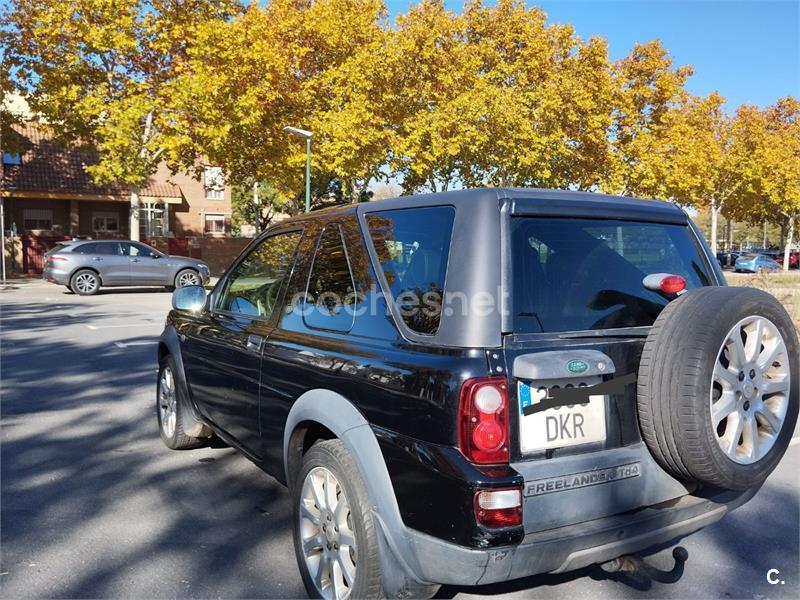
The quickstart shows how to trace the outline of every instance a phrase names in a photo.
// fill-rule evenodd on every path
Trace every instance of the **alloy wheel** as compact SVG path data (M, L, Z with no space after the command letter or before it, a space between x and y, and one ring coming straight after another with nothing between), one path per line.
M158 404L161 426L164 434L167 438L171 438L174 434L177 420L176 393L174 377L169 366L165 366L162 371L159 383L158 396Z
M97 287L97 277L90 273L80 273L75 279L75 286L80 293L92 293Z
M343 488L334 474L324 467L314 467L304 478L300 497L299 526L302 551L307 569L319 594L325 599L342 600L350 596L355 584L357 557L357 547L350 507Z
M711 416L717 442L729 459L741 464L751 464L763 458L776 442L786 416L789 402L790 378L789 358L785 342L776 326L763 316L752 316L742 320L729 331L719 351L713 372L710 404Z
M181 274L178 280L178 287L184 287L192 285L200 285L200 278L196 273L189 271Z

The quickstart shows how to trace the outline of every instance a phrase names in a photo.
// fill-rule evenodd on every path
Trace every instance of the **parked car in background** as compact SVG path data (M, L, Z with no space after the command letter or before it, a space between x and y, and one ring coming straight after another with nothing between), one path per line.
M280 222L254 240L209 293L196 285L177 290L158 347L158 382L154 392L160 438L172 450L196 447L215 434L289 487L296 560L309 596L334 600L431 597L439 584L482 585L548 572L562 573L600 563L610 572L641 561L626 555L672 543L712 523L752 498L789 446L798 413L798 341L791 319L778 300L757 289L727 287L721 270L686 213L672 203L562 191L486 188L398 198L317 211ZM653 576L676 580L687 554L676 547L674 569Z
M735 261L735 272L749 272L754 273L762 271L767 272L773 272L781 270L781 265L771 257L765 254L743 254Z
M724 252L726 251L720 251L716 253L716 257L717 261L721 267L730 267L734 266L735 262L743 253L738 251Z
M205 285L209 279L209 267L203 262L193 258L167 255L141 242L128 240L94 240L74 241L60 243L47 253L43 276L46 281L66 286L78 295L93 295L102 287L127 286L151 286L182 287L192 285Z
M800 268L800 252L792 251L789 256L789 269L795 269ZM784 259L784 252L780 251L776 252L763 252L768 256L777 262L779 266L783 267Z

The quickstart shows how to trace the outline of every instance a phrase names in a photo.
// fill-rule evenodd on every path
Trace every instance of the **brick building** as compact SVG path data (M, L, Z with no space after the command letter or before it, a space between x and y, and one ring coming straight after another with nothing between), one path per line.
M28 123L14 126L15 140L5 140L0 177L0 189L5 211L5 228L14 236L19 237L26 253L24 271L35 272L39 269L35 258L59 239L77 236L89 238L130 238L130 197L128 188L118 184L95 185L83 167L96 163L98 159L95 149L73 145L66 147L57 144L46 126ZM213 166L205 166L199 179L183 173L172 174L163 163L142 188L139 218L139 237L174 254L189 254L192 247L200 247L205 239L231 237L231 188L224 183L221 170Z

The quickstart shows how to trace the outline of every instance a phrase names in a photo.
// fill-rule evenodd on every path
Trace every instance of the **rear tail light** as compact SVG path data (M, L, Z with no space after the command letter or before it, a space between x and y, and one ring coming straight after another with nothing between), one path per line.
M53 256L48 256L47 258L47 262L64 261L65 261L69 260L65 257L55 255Z
M522 496L520 488L506 488L504 489L480 490L475 493L474 502L474 509L477 522L481 525L490 528L499 528L517 526L522 525Z
M467 380L463 385L461 390L459 410L459 447L464 456L472 462L478 464L491 464L508 463L509 459L508 436L508 383L504 377L487 377Z

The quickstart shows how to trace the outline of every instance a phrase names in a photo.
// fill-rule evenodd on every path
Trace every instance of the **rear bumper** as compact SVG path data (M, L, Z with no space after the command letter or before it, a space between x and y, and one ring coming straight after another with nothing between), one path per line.
M58 270L51 267L46 267L43 272L42 279L49 282L61 285L69 285L69 272L65 271Z
M455 545L413 530L408 530L415 556L406 562L421 582L461 585L481 585L545 573L558 573L582 568L592 564L605 562L623 555L671 544L688 535L719 520L729 511L745 503L755 495L757 488L742 493L724 492L707 498L687 496L637 511L535 533L527 535L519 545L479 550Z

